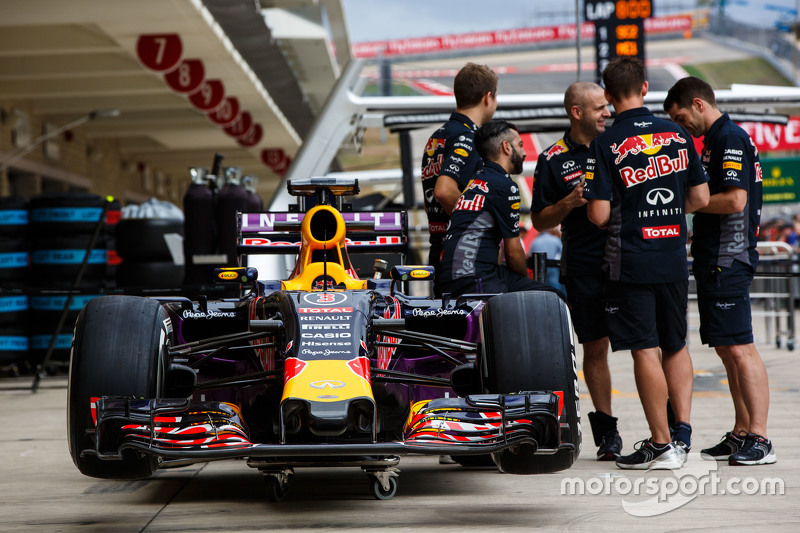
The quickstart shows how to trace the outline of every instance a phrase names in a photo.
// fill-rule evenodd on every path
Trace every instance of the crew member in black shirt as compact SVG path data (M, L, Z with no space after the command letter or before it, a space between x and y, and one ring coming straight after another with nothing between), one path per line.
M697 286L701 341L714 348L725 366L735 410L734 428L717 445L701 450L701 454L736 465L758 465L775 463L777 459L772 442L765 436L769 406L769 386L766 368L753 342L752 324L749 291L758 261L756 248L762 201L762 172L757 148L747 133L717 108L714 92L709 84L695 77L688 77L678 81L668 92L664 107L674 121L683 126L695 137L704 136L702 162L709 176L710 202L694 216L692 245L693 271Z
M463 195L459 198L451 217L445 238L440 271L442 291L455 296L467 293L500 293L529 290L547 290L563 296L559 291L527 277L526 256L519 237L519 189L509 175L521 173L525 154L519 133L513 124L503 121L493 121L482 126L475 135L476 148L484 161L484 167L469 182ZM501 240L504 248L505 266L498 263Z
M605 129L605 123L610 114L603 89L593 82L578 81L569 86L564 97L564 104L570 124L563 137L539 155L534 177L531 216L534 228L542 231L561 224L563 247L560 272L561 280L565 285L575 332L583 349L583 373L595 411L588 413L599 460L615 460L621 452L622 441L617 428L617 418L612 416L611 404L612 386L608 362L609 339L604 317L603 291L604 279L602 267L606 233L588 220L586 206L587 200L583 198L584 177L590 142Z
M688 132L678 125L656 117L643 105L648 86L643 63L636 58L622 57L611 61L603 72L606 97L617 112L614 124L592 142L585 177L584 197L588 199L587 212L589 220L608 231L604 255L604 269L608 275L605 311L612 350L631 350L638 393L652 434L632 454L618 457L616 464L622 469L670 469L683 467L691 444L690 416L693 378L692 363L686 346L688 291L688 271L686 257L686 215L707 205L709 195L706 175ZM676 416L676 424L670 427L666 408L668 395Z
M474 133L477 128L491 119L497 107L497 75L485 65L467 63L456 75L454 81L454 94L456 101L456 110L445 124L434 132L427 142L423 156L421 174L426 215L428 219L430 238L429 264L435 267L434 295L439 296L439 263L442 251L442 246L450 214L469 181L482 166L481 159L474 147Z

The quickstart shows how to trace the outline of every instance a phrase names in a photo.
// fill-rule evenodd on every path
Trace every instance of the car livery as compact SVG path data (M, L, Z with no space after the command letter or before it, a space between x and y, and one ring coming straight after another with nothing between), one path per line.
M223 459L243 459L265 477L269 500L283 500L296 469L308 466L359 466L369 477L374 498L391 499L397 490L399 457L410 454L480 456L495 462L502 471L519 475L568 469L579 455L581 434L574 350L567 307L554 293L540 292L464 297L456 301L409 296L400 290L405 283L432 280L433 270L429 266L393 265L388 279L379 267L373 279L359 279L349 259L347 240L365 242L396 235L404 245L408 239L406 218L376 213L355 217L336 208L343 195L358 193L357 183L343 179L289 180L289 192L298 196L314 196L318 204L304 212L240 214L238 242L240 253L297 253L296 266L285 280L259 280L256 269L244 266L217 271L216 281L241 290L239 298L104 296L92 299L81 312L74 330L68 393L68 438L71 457L80 471L88 476L117 479L147 478L158 468ZM523 343L518 335L538 332Z

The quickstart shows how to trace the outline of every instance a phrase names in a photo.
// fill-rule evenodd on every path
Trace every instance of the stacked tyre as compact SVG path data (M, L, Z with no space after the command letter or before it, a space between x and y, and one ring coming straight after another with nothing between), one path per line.
M135 290L148 289L168 289L182 287L184 275L184 266L175 262L169 243L172 235L180 237L174 240L179 249L184 230L183 220L177 219L145 218L124 218L117 224L115 237L117 254L122 259L116 270L116 282L118 287Z
M99 195L77 192L60 192L37 195L29 203L30 232L32 245L30 288L30 364L35 367L45 362L45 369L51 373L67 369L73 328L80 308L75 306L86 302L86 295L95 295L106 287L108 270L107 249L109 230L106 205L107 200ZM96 231L97 235L79 280L82 264ZM68 291L77 292L69 309L63 310L69 297ZM65 312L66 316L59 330L61 315Z
M104 209L106 200L94 194L65 192L42 194L33 198L30 203L30 222L33 246L32 255L32 283L33 287L69 289L75 287L75 282L93 235ZM77 288L86 289L95 289L104 285L107 269L106 231L101 231L89 255L85 269Z
M28 358L28 297L21 291L26 287L29 273L29 254L27 241L28 219L27 205L21 197L12 196L0 198L0 367L3 371L10 370L16 373Z
M29 270L29 254L27 240L27 235L29 224L28 210L24 200L20 197L12 196L0 198L0 287L7 288L22 288L26 286Z
M52 342L53 344L50 360L53 364L49 366L48 370L53 370L68 363L74 326L81 309L91 300L101 295L97 294L32 294L29 302L30 312L35 319L31 322L30 343L30 349L33 359L37 364L43 361ZM65 317L59 333L54 336L63 312Z
M19 292L0 292L0 369L15 374L26 367L29 355L28 308L28 296Z

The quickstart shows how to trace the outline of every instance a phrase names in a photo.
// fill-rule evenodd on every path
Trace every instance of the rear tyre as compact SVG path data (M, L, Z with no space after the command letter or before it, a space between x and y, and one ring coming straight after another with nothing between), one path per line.
M573 444L575 449L563 449L552 455L535 455L533 446L527 445L492 454L501 471L514 474L535 474L561 471L570 467L578 457L581 441L580 417L576 365L569 313L565 303L553 292L525 291L498 295L488 301L481 314L482 351L479 355L479 369L484 389L489 393L512 394L524 391L563 391L563 408L561 418L561 441Z
M90 432L94 429L90 408L90 398L110 395L140 398L156 398L160 396L160 356L169 339L170 327L167 312L157 301L133 296L104 296L89 301L80 314L76 323L71 356L68 395L68 438L70 453L75 464L82 473L92 477L112 479L140 479L150 477L158 465L157 457L128 450L124 451L122 460L102 460L93 455L80 456L83 450L96 448Z

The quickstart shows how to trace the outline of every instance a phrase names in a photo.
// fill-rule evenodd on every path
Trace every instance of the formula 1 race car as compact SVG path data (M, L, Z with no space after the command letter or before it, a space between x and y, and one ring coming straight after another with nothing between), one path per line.
M95 298L86 305L76 322L70 364L68 400L68 434L71 457L82 474L98 478L132 479L149 477L156 469L221 459L242 458L265 475L271 500L283 500L295 468L306 466L359 466L369 475L374 498L389 499L396 493L399 456L410 454L450 455L464 465L491 458L503 472L524 475L569 469L580 453L581 435L576 366L569 313L563 301L550 291L435 298L408 296L408 283L433 279L432 267L395 264L386 279L380 265L372 279L358 279L347 250L381 253L406 250L408 234L405 212L351 212L342 198L358 193L357 181L310 179L289 182L289 191L300 199L293 212L240 213L238 244L241 254L299 252L292 274L285 280L262 281L253 267L216 269L218 281L235 284L239 298L221 299L116 295Z

